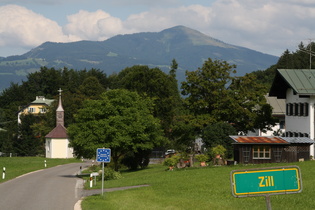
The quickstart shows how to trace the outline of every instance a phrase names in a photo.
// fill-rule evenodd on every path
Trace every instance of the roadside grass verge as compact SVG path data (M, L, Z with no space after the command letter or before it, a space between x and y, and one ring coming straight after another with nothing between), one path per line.
M104 188L108 188L147 184L151 186L120 191L109 192L105 192L104 196L98 195L88 197L83 200L82 205L82 210L119 209L152 209L156 210L161 209L179 210L186 209L223 209L227 210L231 209L266 209L266 204L265 197L256 197L236 198L231 195L230 172L237 169L273 167L296 165L300 167L302 176L303 188L302 193L282 195L274 195L270 196L271 200L272 209L284 209L288 210L299 209L315 209L315 203L313 199L313 190L315 187L315 179L313 178L315 173L315 161L305 161L307 162L272 164L227 166L215 167L194 168L180 169L172 171L165 171L166 167L161 165L150 165L148 169L130 172L131 171L122 171L123 179L105 181ZM98 181L96 188L101 188L101 181Z
M45 159L46 161L47 168L52 167L59 165L76 162L77 162L81 161L77 159L49 159L42 157L0 157L0 183L14 178L27 173L45 168ZM5 179L2 179L3 169L4 166L5 168Z

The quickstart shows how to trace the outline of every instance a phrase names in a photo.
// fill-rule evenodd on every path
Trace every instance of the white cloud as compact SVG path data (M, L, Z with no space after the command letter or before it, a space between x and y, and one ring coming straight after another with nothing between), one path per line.
M194 28L198 27L199 29L201 28L208 27L211 22L211 13L212 9L210 8L198 5L192 5L187 7L171 8L166 9L164 8L153 9L142 13L130 15L128 19L124 23L125 27L131 29L135 31L159 31L169 27L172 27L178 25L183 25Z
M0 7L0 46L23 47L32 47L40 44L46 41L51 41L60 42L71 41L68 37L63 34L62 29L57 23L31 11L26 9L26 8L15 5L9 5Z
M184 25L200 31L213 37L228 43L246 47L267 53L279 55L286 49L295 50L297 45L302 41L306 41L310 38L315 38L315 29L313 26L315 15L315 4L313 0L234 0L216 0L209 6L203 6L196 3L192 5L176 7L178 0L173 0L170 8L165 4L154 4L142 12L136 13L132 13L124 20L118 17L114 17L105 8L94 11L81 10L78 12L67 17L68 22L63 26L58 25L58 23L23 7L14 5L0 6L0 46L7 47L35 47L46 41L63 42L81 40L103 40L118 34L123 34L139 32L159 31L171 27L178 25ZM137 0L138 5L144 4L145 0ZM123 3L125 0L120 0L117 4Z
M292 1L288 3L285 1L259 0L254 1L248 0L239 1L235 0L222 0L215 3L212 8L215 13L215 20L211 26L215 32L214 34L217 38L225 40L227 42L269 53L280 55L285 49L295 50L297 45L302 41L308 38L310 35L315 33L311 23L314 21L315 8L311 7Z
M77 13L69 16L68 17L68 24L64 28L64 32L73 36L75 36L81 39L88 40L103 40L120 33L123 31L123 27L122 22L119 18L113 17L109 14L101 10L97 10L96 12L90 12L82 10Z

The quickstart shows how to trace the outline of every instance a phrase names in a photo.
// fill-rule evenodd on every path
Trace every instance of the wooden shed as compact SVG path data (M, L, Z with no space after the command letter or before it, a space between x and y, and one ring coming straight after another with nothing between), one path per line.
M314 143L314 140L306 137L282 137L272 136L268 137L262 136L230 136L230 138L234 140L233 147L234 145L234 160L238 162L236 163L249 164L274 163L285 162L297 162L300 160L310 160L310 145Z

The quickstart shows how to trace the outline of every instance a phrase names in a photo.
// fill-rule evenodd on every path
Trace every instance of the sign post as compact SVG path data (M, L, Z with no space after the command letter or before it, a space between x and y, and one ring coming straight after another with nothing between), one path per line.
M108 163L110 162L111 154L111 149L107 148L98 148L96 152L96 158L97 156L96 161L98 162L102 162L102 194L103 196L104 186L104 163Z
M278 194L282 194L299 193L302 191L302 180L300 170L298 166L285 166L287 167L263 168L259 169L241 170L236 170L232 171L230 175L232 192L233 196L238 197L263 196L267 197L266 198L267 209L271 209L270 199L270 195Z

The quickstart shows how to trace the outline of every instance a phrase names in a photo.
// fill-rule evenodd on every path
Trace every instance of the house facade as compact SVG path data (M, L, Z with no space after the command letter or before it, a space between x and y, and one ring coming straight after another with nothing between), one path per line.
M285 99L279 99L276 97L272 97L267 94L266 96L265 94L266 101L272 108L272 116L279 120L278 121L271 129L272 130L268 130L265 132L259 129L257 129L253 132L254 131L249 131L247 134L247 136L280 136L285 133L285 120L286 108L286 104Z
M20 125L21 121L21 115L26 114L39 114L46 113L47 107L48 107L55 101L52 99L47 99L43 96L36 96L36 100L32 101L32 102L25 106L21 107L18 113L18 122Z
M315 103L315 69L278 69L271 88L269 94L271 96L277 97L279 99L285 99L286 107L285 121L286 127L284 136L287 137L303 138L305 137L314 140L315 134L315 109L314 111ZM314 144L310 144L309 155L314 159Z

